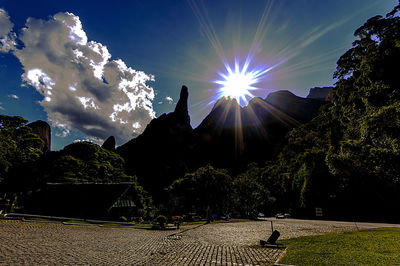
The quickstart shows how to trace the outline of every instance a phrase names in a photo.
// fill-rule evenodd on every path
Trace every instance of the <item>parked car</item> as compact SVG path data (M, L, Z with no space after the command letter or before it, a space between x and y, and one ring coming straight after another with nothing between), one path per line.
M278 219L284 219L285 217L283 214L279 213L275 215L275 218Z
M284 216L286 218L291 218L291 215L289 213L285 213Z

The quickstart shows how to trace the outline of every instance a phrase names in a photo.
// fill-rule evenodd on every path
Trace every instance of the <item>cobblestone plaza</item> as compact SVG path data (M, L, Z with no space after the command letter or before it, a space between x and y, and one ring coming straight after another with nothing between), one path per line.
M0 264L57 265L73 264L112 265L234 265L273 265L282 253L283 249L270 249L257 247L260 239L266 239L271 232L270 221L262 221L231 223L219 223L203 225L182 226L180 230L166 231L123 228L100 227L93 225L65 225L61 223L26 222L18 220L0 220ZM354 223L339 222L309 221L289 219L287 220L274 220L274 228L281 232L281 239L305 235L356 230ZM357 228L362 229L394 225L358 223Z

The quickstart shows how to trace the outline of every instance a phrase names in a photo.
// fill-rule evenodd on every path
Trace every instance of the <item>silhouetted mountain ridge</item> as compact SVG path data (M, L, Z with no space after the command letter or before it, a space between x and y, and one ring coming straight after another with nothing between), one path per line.
M260 98L253 98L246 107L241 107L235 99L229 98L222 98L217 101L211 111L195 130L191 128L187 104L188 98L188 87L183 86L175 111L161 116L152 120L141 135L117 148L117 152L125 159L128 174L137 175L140 183L149 191L153 193L161 191L173 181L187 172L209 163L217 167L226 168L232 172L239 172L250 162L257 162L262 163L275 157L285 143L285 135L290 129L308 121L317 115L319 108L325 103L318 100L299 97L288 91L279 91L271 93L264 99Z
M117 152L125 159L127 173L133 175L137 175L140 182L148 191L153 192L158 191L171 183L176 177L181 175L189 169L186 166L186 158L188 157L189 149L193 142L193 130L190 124L190 118L187 107L188 93L187 87L183 86L181 91L180 98L176 106L175 111L167 114L163 114L159 117L152 120L147 126L142 134L117 148Z
M318 99L319 100L324 100L328 97L329 93L333 90L333 87L314 87L309 90L309 93L306 98Z

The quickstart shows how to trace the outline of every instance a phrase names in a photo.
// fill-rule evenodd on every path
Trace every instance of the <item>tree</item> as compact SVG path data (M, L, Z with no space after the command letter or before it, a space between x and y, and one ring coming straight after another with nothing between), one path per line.
M222 215L229 213L233 204L233 200L232 179L226 170L222 169L215 169L210 165L197 169L195 173L187 173L184 177L177 180L169 187L172 211L177 212L191 212L193 206L198 213L206 214L208 208L211 212Z
M234 210L242 217L253 218L257 217L259 212L268 212L275 199L271 194L270 189L273 189L268 183L264 182L262 173L263 169L258 167L258 165L254 164L250 164L247 171L239 175L235 178L233 182L234 194L234 204L235 202Z
M93 182L108 183L115 182L132 181L133 177L126 175L124 171L124 160L116 153L100 147L99 145L88 142L77 142L66 146L62 151L48 153L33 167L32 172L36 178L30 185L37 186L47 182L73 183L78 182ZM27 184L29 180L23 181Z
M353 47L339 59L335 76L338 80L334 91L333 98L334 108L341 114L340 121L344 128L343 138L339 146L331 150L328 156L328 164L332 172L336 174L343 174L343 170L354 174L378 178L394 184L400 184L400 167L398 163L400 159L400 137L398 133L400 129L400 77L398 73L400 58L400 17L396 15L400 8L399 4L392 12L388 13L386 17L376 16L368 20L365 24L355 31L357 40L353 42Z
M21 117L17 116L12 116L0 115L0 183L5 179L9 179L23 173L24 167L25 164L35 162L42 154L43 142L39 136L33 133L30 127L26 126L27 121Z
M295 215L309 215L315 207L325 207L330 205L340 191L337 178L330 173L325 161L325 158L330 148L336 145L341 137L341 128L337 121L337 115L330 111L330 105L326 105L322 107L318 116L309 122L294 129L286 135L287 143L276 161L268 162L262 174L262 181L271 192L272 196L277 199L271 207L277 212L288 211L295 211Z
M313 208L317 206L330 208L330 210L344 216L358 213L365 216L384 215L392 212L399 199L400 183L400 129L400 77L397 72L400 55L400 19L398 15L400 4L385 17L379 16L371 18L355 32L356 39L352 48L339 58L334 76L337 80L336 85L332 92L332 104L322 108L318 116L311 121L291 131L287 136L288 142L277 160L269 166L269 175L273 175L282 183L288 197L292 203L287 202L287 206L292 206L299 211ZM277 202L281 202L285 195L277 195Z

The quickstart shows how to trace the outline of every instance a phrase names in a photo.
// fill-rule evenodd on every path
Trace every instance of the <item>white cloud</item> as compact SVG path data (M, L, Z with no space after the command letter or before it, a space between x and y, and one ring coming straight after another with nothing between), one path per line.
M5 10L0 8L0 52L4 52L6 53L13 49L16 44L15 41L15 33L11 32L12 28L13 28L13 24L10 20L10 18Z
M164 99L170 104L174 103L173 102L173 101L172 97L168 96Z
M78 97L77 95L77 97L81 103L84 107L85 109L88 108L99 109L99 107L94 103L93 99L85 97Z
M24 67L23 82L34 87L44 98L40 103L46 112L49 120L53 126L61 130L60 136L67 136L72 129L80 130L93 140L100 142L111 135L115 136L119 145L141 133L145 127L155 116L152 103L154 96L154 91L147 83L154 80L153 76L130 68L121 59L113 60L106 46L93 40L89 42L78 16L68 12L57 14L47 20L28 18L25 26L18 37L24 45L23 49L13 51Z
M14 94L11 94L7 96L10 98L19 99L19 97L18 96Z
M13 24L11 23L10 18L5 10L0 8L0 36L4 36L10 33L12 28L13 28Z
M104 140L96 137L88 137L84 139L76 139L72 142L74 143L85 142L94 143L98 143L96 144L104 142Z

